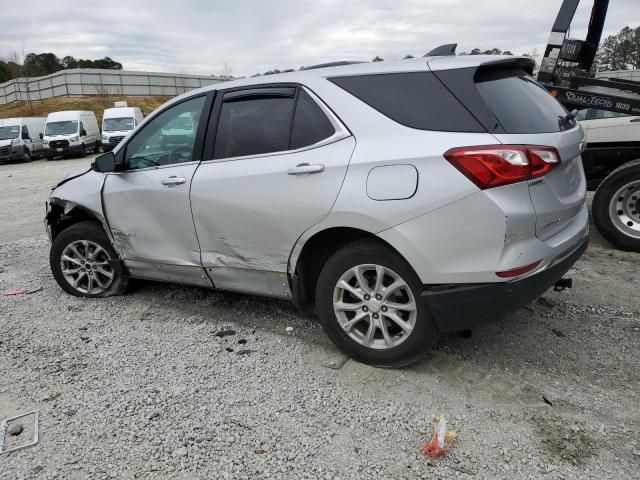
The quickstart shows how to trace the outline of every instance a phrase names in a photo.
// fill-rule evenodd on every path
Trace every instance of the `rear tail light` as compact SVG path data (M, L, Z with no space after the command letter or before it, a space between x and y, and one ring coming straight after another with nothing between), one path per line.
M481 189L486 189L533 179L544 175L560 164L560 157L558 152L554 147L527 145L496 145L494 146L464 147L451 149L444 154L445 158L456 168Z

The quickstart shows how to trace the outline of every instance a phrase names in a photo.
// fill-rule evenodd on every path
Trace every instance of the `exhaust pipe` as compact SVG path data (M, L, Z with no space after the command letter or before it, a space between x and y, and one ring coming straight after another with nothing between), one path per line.
M566 278L562 278L555 283L554 286L554 290L555 292L559 292L572 288L572 279L573 278L570 277Z

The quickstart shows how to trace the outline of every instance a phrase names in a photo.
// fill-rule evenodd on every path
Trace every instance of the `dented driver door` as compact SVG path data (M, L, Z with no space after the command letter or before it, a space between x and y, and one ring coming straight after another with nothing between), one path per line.
M328 214L340 190L356 141L320 100L301 86L271 88L258 88L228 92L216 99L205 144L205 155L194 176L191 194L192 210L201 247L203 265L217 288L288 298L290 294L286 272L289 254L301 234Z
M212 102L205 96L198 96L170 107L143 125L118 154L124 156L125 170L107 175L102 194L104 211L115 242L127 267L134 277L190 284L211 286L211 282L202 269L200 262L200 250L191 214L189 192L192 178L201 156L204 125L200 121L203 112Z

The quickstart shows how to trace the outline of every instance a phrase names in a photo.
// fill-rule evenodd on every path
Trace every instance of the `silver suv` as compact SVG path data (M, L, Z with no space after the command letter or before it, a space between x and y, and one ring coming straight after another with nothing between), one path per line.
M89 170L67 177L55 187L47 204L46 226L52 242L49 264L60 287L74 296L99 297L124 293L129 277L286 298L300 305L314 304L325 331L342 350L359 361L384 367L411 364L434 343L439 332L466 329L518 309L556 283L586 249L588 229L584 174L580 159L583 131L561 105L531 78L532 62L524 57L430 57L412 60L333 66L227 82L193 91L171 100L152 114L113 151L97 158Z

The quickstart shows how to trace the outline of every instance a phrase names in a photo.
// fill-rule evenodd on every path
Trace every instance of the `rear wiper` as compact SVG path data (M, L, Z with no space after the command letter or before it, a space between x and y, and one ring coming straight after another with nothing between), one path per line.
M564 116L559 116L559 122L560 126L566 126L570 127L574 125L573 121L576 117L578 113L578 109L574 109L566 115Z

